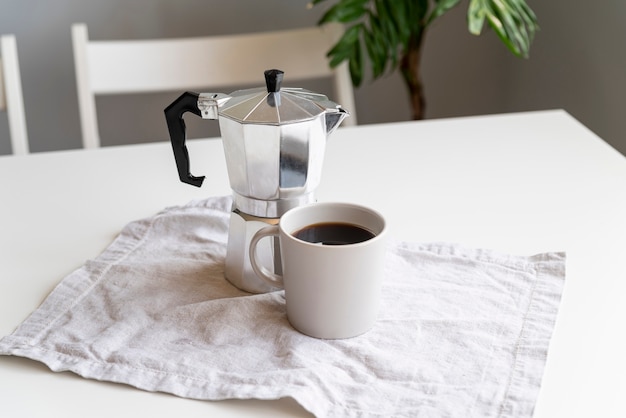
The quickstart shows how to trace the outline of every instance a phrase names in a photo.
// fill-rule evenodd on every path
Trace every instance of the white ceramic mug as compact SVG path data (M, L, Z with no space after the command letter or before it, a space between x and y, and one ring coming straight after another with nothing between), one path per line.
M386 222L382 215L373 209L353 204L329 202L309 204L292 209L282 216L278 225L265 227L255 233L250 244L250 259L252 267L256 274L274 287L284 288L288 319L294 328L309 336L326 339L337 339L357 336L372 328L378 315L385 256ZM330 245L306 241L293 235L321 224L337 233L337 224L348 224L368 231L372 234L365 241L336 245ZM276 274L260 264L256 245L262 238L279 236L283 275ZM341 241L346 239L346 234L340 234Z

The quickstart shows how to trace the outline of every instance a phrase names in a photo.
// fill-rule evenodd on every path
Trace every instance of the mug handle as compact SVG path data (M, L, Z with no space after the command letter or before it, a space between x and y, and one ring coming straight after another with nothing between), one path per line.
M265 237L275 237L279 235L279 228L276 224L271 226L263 227L254 234L250 242L249 249L249 256L252 268L256 275L272 286L282 288L284 287L283 282L283 278L282 276L271 271L258 263L257 251L256 251L258 242Z

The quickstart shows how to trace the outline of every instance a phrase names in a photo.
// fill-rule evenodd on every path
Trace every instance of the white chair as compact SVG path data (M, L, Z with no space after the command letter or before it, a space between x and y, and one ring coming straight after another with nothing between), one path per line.
M333 71L329 68L326 53L341 35L343 30L340 25L268 32L207 37L148 40L99 41L89 40L87 26L82 23L72 24L72 34L81 125L84 148L100 147L95 100L95 95L194 90L200 88L216 89L220 87L245 85L249 87L263 85L263 71L270 68L278 68L285 71L286 84L299 80L326 77L333 77L335 93L329 98L339 103L352 114L343 124L357 124L353 90L348 68L346 62Z
M14 155L29 154L28 139L24 107L22 89L17 50L16 40L14 35L2 35L0 38L0 111L6 111L8 116L8 122L11 140L12 150Z

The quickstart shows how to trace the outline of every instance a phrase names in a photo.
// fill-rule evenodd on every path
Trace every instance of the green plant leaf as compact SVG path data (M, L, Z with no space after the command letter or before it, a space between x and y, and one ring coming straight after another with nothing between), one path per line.
M363 24L357 24L347 29L339 40L331 49L327 54L330 59L329 65L332 69L345 60L350 59L354 52L354 45L359 45L359 35Z
M482 31L488 10L489 10L489 5L483 0L470 0L468 8L467 16L468 22L468 28L471 34L480 35Z
M513 54L522 57L527 57L529 52L531 43L538 26L536 17L534 13L528 6L524 0L470 0L470 4L468 10L468 28L470 32L475 35L480 35L485 21Z
M373 77L377 78L384 73L387 60L387 51L386 46L376 34L379 33L371 30L363 30L363 37L367 53L370 59Z
M387 0L386 4L388 13L391 17L396 29L395 30L398 36L400 43L406 47L408 44L411 34L412 23L409 21L410 17L409 11L407 6L413 3L412 1L400 0Z
M520 11L521 15L522 15L525 22L529 25L537 25L537 18L535 14L529 6L523 1L522 1L518 4Z
M518 13L518 11L505 2L495 2L495 10L497 15L503 23L504 30L508 39L518 48L520 52L529 50L530 42L527 29Z
M349 69L353 85L357 87L361 84L363 76L363 62L360 45L357 41L353 46L352 54L349 60Z
M435 7L429 15L427 19L427 24L430 24L434 20L444 14L451 9L457 5L461 0L435 0Z
M369 0L341 0L333 6L323 15L318 23L321 24L331 22L349 23L362 18L367 13L366 5Z
M395 68L398 58L398 46L401 42L398 33L397 28L391 14L389 6L385 0L376 0L375 5L379 20L382 33L382 38L387 46L388 53L388 57L391 61L391 66Z

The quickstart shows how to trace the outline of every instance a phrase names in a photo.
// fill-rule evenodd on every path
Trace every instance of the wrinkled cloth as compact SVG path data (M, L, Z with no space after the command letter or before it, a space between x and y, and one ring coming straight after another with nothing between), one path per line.
M152 217L130 223L104 252L65 278L44 301L12 334L0 340L0 354L21 356L43 362L53 371L71 371L83 377L127 384L148 391L160 391L198 400L293 398L307 410L320 417L532 417L565 279L565 254L558 253L518 256L442 243L391 242L388 249L380 315L374 329L360 336L343 340L323 340L307 337L293 329L286 318L284 291L255 295L239 290L224 279L224 264L231 200L222 196L166 209Z

